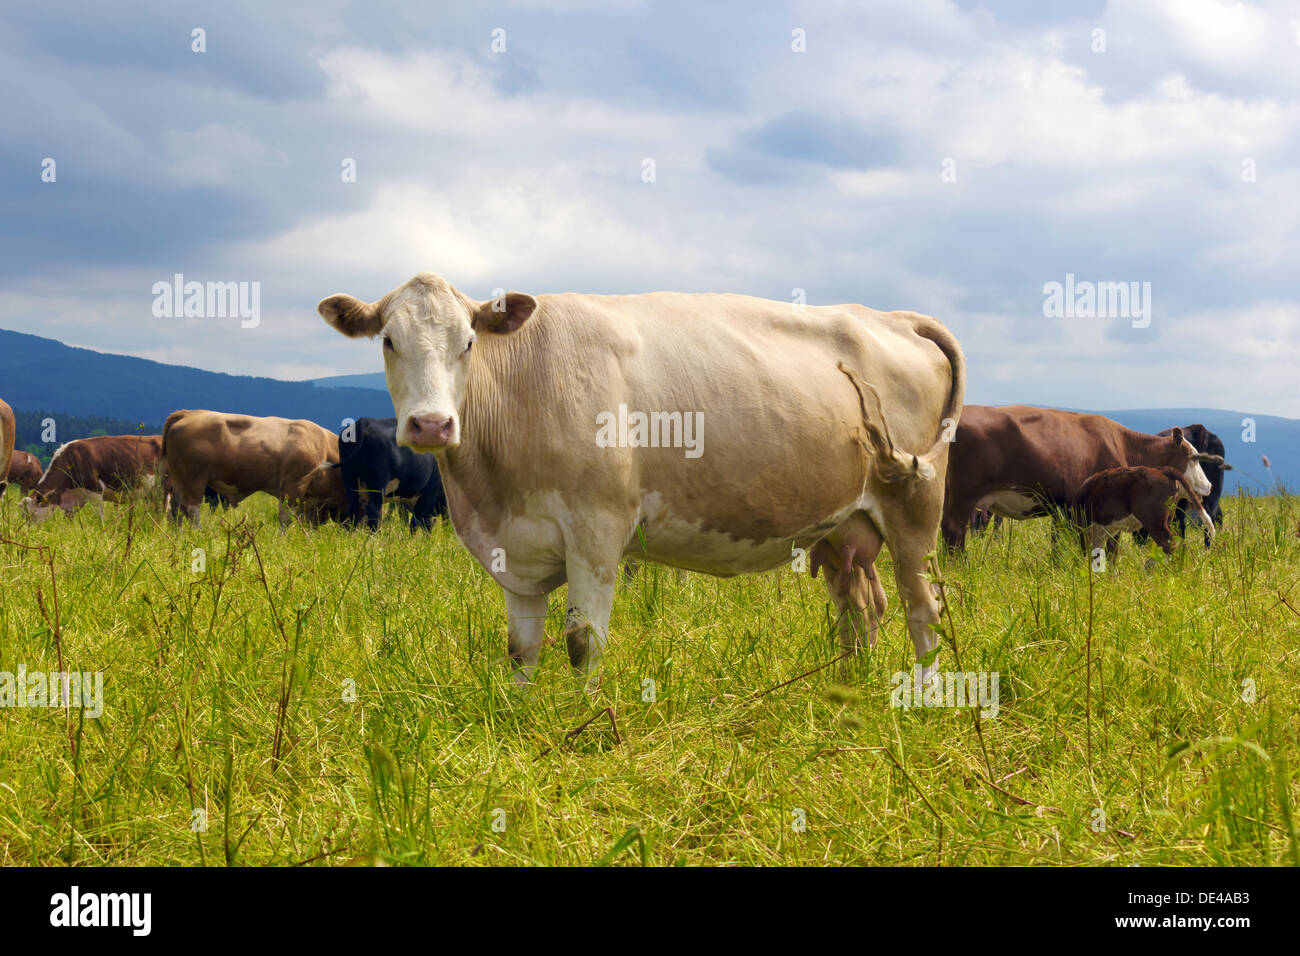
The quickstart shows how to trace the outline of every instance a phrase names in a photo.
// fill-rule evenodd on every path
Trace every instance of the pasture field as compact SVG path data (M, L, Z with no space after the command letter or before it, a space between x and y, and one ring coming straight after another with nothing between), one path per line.
M171 528L154 500L28 525L11 489L0 513L0 671L104 671L103 716L52 708L0 708L0 865L520 864L1291 865L1298 863L1300 628L1300 500L1283 496L1224 499L1227 526L1209 553L1195 536L1167 562L1150 544L1140 556L1126 538L1117 569L1095 575L1074 551L1051 555L1046 521L1022 523L973 537L969 552L943 568L961 669L999 674L999 711L976 722L972 710L891 708L891 674L910 670L912 659L887 556L881 564L890 606L875 653L854 660L843 684L824 586L792 570L726 581L649 566L618 587L602 691L592 700L577 692L561 639L544 653L535 690L523 701L511 692L501 595L444 524L414 537L391 515L375 537L334 526L277 530L273 502L260 496L221 516L205 510L202 530ZM548 636L561 634L563 590L552 596ZM938 664L957 669L946 641Z

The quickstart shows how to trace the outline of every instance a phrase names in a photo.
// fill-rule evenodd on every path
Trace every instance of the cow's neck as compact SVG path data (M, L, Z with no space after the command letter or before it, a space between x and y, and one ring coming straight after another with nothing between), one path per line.
M503 499L502 469L520 452L521 432L528 428L538 404L544 401L539 388L525 390L518 383L532 379L524 368L527 358L523 336L481 336L467 374L465 397L459 409L462 442L456 449L442 453L438 457L453 525L466 543L472 545L466 536L476 514L482 521L490 521L511 504Z
M1126 449L1125 461L1130 464L1137 462L1157 466L1161 464L1177 465L1176 456L1168 451L1177 448L1168 437L1153 436L1127 429L1124 434Z

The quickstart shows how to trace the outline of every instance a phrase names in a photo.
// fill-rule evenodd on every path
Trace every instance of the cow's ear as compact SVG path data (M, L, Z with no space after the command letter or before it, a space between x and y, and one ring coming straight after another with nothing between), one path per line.
M510 292L502 296L481 304L473 316L473 325L475 329L498 334L507 334L515 331L531 317L537 308L537 302L532 296L517 292Z
M378 303L366 303L348 294L337 294L322 300L318 305L318 311L324 320L344 335L351 337L374 336L381 331L383 324Z
M1184 439L1183 430L1179 427L1173 427L1171 434L1171 440L1173 444L1177 445L1181 444Z

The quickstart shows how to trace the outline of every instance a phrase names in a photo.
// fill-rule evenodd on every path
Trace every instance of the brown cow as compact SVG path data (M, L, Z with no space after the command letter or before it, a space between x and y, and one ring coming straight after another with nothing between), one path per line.
M1072 520L1078 529L1085 553L1095 553L1104 539L1108 561L1113 562L1118 549L1119 535L1125 531L1145 530L1168 555L1174 551L1168 504L1171 499L1186 497L1200 513L1206 532L1213 538L1213 524L1205 510L1200 497L1191 487L1184 473L1173 467L1156 468L1138 466L1106 469L1088 478L1077 491L1070 508Z
M16 433L16 424L14 414L10 406L0 399L0 496L4 493L7 486L7 478L13 453Z
M1222 465L1222 456L1201 454L1184 438L1181 428L1164 437L1135 432L1104 416L1022 406L965 406L955 433L947 476L942 526L944 541L951 548L962 548L972 510L979 507L1015 520L1065 512L1079 488L1089 476L1105 469L1135 465L1175 468L1184 474L1190 487L1200 494L1208 494L1211 486L1199 462L1212 461Z
M161 435L118 435L91 437L72 441L59 448L30 496L23 499L22 506L29 516L38 520L46 518L56 505L70 515L89 501L94 501L101 512L103 500L121 500L136 488L154 486L161 458Z
M31 453L21 450L15 450L8 471L8 480L17 483L24 493L30 493L39 483L43 473L43 468L39 459Z
M167 475L173 488L168 507L178 524L183 513L198 526L205 490L209 487L235 504L259 490L280 500L280 523L286 526L294 509L312 523L341 518L347 507L339 469L323 467L339 463L338 436L310 421L269 417L265 418L203 410L182 410L171 413L164 427L163 444Z

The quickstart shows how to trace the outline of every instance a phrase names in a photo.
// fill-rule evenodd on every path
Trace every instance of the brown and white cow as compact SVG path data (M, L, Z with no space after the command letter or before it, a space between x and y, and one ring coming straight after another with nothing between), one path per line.
M530 681L543 643L548 593L568 582L565 634L571 663L595 690L621 558L633 556L720 576L765 571L807 557L823 566L846 649L874 639L885 599L873 565L883 543L889 544L917 658L929 654L940 609L926 575L941 513L948 445L939 436L960 415L965 383L964 359L956 340L938 320L909 312L882 313L857 305L805 307L745 296L662 293L620 296L509 293L487 303L473 300L436 275L425 273L370 304L344 294L323 299L318 308L326 322L349 337L381 335L387 382L397 417L399 443L437 456L456 534L505 591L510 654L520 683Z
M339 463L338 436L311 421L232 414L206 410L179 410L168 416L163 433L163 447L171 493L168 508L178 523L182 513L198 526L206 488L211 488L234 504L255 493L264 492L280 500L280 525L287 525L294 510L312 523L341 518L347 506L339 469L326 467Z
M1205 461L1223 462L1220 456L1201 454L1185 439L1180 428L1165 437L1135 432L1104 416L1024 406L991 406L967 405L963 411L950 455L942 528L945 542L950 548L962 548L971 512L978 507L1014 520L1064 513L1081 485L1090 476L1104 469L1129 466L1172 467L1185 474L1190 487L1200 494L1208 494L1211 486L1199 463Z
M16 436L16 423L14 414L11 407L4 401L0 399L0 496L6 491L7 482Z
M39 458L25 450L15 450L8 471L8 480L17 484L24 493L29 493L39 484L43 471Z
M1104 541L1108 559L1113 563L1121 532L1143 530L1169 555L1174 551L1168 503L1173 499L1186 498L1196 509L1211 540L1214 534L1214 525L1204 507L1199 494L1191 488L1184 472L1169 466L1158 468L1138 466L1106 469L1091 476L1082 484L1072 500L1070 515L1080 534L1080 539L1086 553L1099 549Z
M102 513L102 500L121 501L136 489L151 487L156 482L161 456L161 435L117 435L89 437L68 442L59 448L30 496L22 500L23 509L32 519L43 520L58 506L70 515L92 500Z

